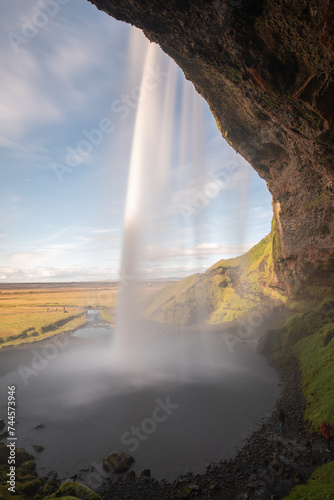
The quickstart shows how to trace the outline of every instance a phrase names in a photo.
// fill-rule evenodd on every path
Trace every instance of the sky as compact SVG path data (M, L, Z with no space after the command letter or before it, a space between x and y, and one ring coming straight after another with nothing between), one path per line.
M127 185L136 114L140 101L137 91L140 86L146 48L149 44L140 32L133 35L135 29L108 16L85 0L14 0L0 4L0 282L29 282L115 280L120 278ZM151 204L142 244L143 258L141 265L147 278L183 277L206 269L222 258L230 258L242 254L269 233L272 213L271 198L265 183L240 155L236 154L222 138L207 105L190 82L185 82L181 69L176 69L177 83L175 98L170 105L174 109L171 137L171 163L169 168L168 197L164 201L166 209L163 213ZM159 88L156 100L163 116L166 96ZM153 181L145 187L145 199L154 199L155 186ZM170 61L165 54L161 59L165 74ZM158 141L160 127L156 126L157 138L152 138L152 144ZM152 76L160 82L167 76Z

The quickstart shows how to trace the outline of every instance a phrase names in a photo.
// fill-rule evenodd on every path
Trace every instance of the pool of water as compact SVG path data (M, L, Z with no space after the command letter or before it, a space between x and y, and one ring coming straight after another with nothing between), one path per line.
M146 354L139 369L121 370L112 355L113 330L105 327L101 329L88 326L77 331L75 336L93 340L68 346L61 338L54 340L46 347L3 352L0 360L2 368L0 380L1 409L0 418L5 418L7 385L17 386L17 446L23 447L37 456L38 471L42 474L54 469L64 479L81 472L81 476L91 488L104 473L101 467L102 457L116 449L132 454L135 458L134 469L138 472L149 467L154 477L171 479L189 470L202 473L208 463L232 456L236 449L272 408L279 395L278 376L249 345L236 344L232 353L221 334L190 333L153 338L142 348ZM36 455L33 448L35 444L44 446L44 451ZM41 423L45 427L36 429Z

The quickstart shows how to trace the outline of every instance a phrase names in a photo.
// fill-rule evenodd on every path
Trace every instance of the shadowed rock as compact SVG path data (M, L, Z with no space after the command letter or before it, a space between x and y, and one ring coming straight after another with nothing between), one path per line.
M170 55L183 70L186 77L193 82L198 92L207 100L222 135L232 147L246 159L266 182L273 198L274 226L276 245L274 254L275 268L280 284L288 291L299 290L304 282L313 285L332 285L334 270L334 226L332 222L334 203L334 180L333 157L334 142L333 69L334 43L334 4L328 0L319 3L315 0L295 0L293 4L280 0L217 0L209 3L203 0L166 2L162 4L160 0L90 0L99 8L116 18L141 28L149 40L158 43L166 53Z

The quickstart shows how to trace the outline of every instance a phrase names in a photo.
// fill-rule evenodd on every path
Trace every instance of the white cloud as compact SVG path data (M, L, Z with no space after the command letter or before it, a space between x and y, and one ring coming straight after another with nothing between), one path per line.
M211 243L202 242L195 246L186 248L179 246L170 247L164 246L158 244L154 245L147 245L142 251L142 257L146 262L163 261L179 258L205 258L211 255L217 255L220 259L234 257L244 253L254 246L254 243L249 243L237 245L224 245L216 243Z
M19 143L12 141L5 137L1 136L0 137L0 146L4 148L13 149L21 149L22 146Z
M61 281L65 282L76 281L103 281L109 279L116 279L117 273L115 269L110 268L100 269L102 268L91 267L81 268L77 266L70 268L58 268L54 267L36 268L5 267L1 268L0 278L0 282L6 283L35 282L44 282Z
M0 134L4 140L13 143L20 139L35 126L59 120L62 118L63 114L52 97L48 92L48 89L40 62L36 58L29 50L24 49L15 57L9 57L4 48L0 46L0 55L2 62L0 69L0 94L2 98L0 102L0 113L1 117L0 128Z

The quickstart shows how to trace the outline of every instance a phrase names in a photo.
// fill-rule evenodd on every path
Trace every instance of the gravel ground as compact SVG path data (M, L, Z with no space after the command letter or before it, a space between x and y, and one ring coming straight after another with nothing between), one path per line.
M99 493L104 500L151 500L188 498L234 500L278 500L284 498L295 485L306 482L313 470L319 466L334 458L333 450L329 453L325 451L326 445L323 439L318 435L311 436L308 431L308 425L304 423L305 402L300 389L301 374L295 359L290 359L284 368L274 366L280 375L282 386L282 394L272 415L265 419L260 428L251 434L234 458L208 466L206 473L202 475L189 473L171 483L147 477L136 477L133 471L122 475L116 480L110 480L103 484ZM279 434L278 409L283 409L288 418L283 433Z

